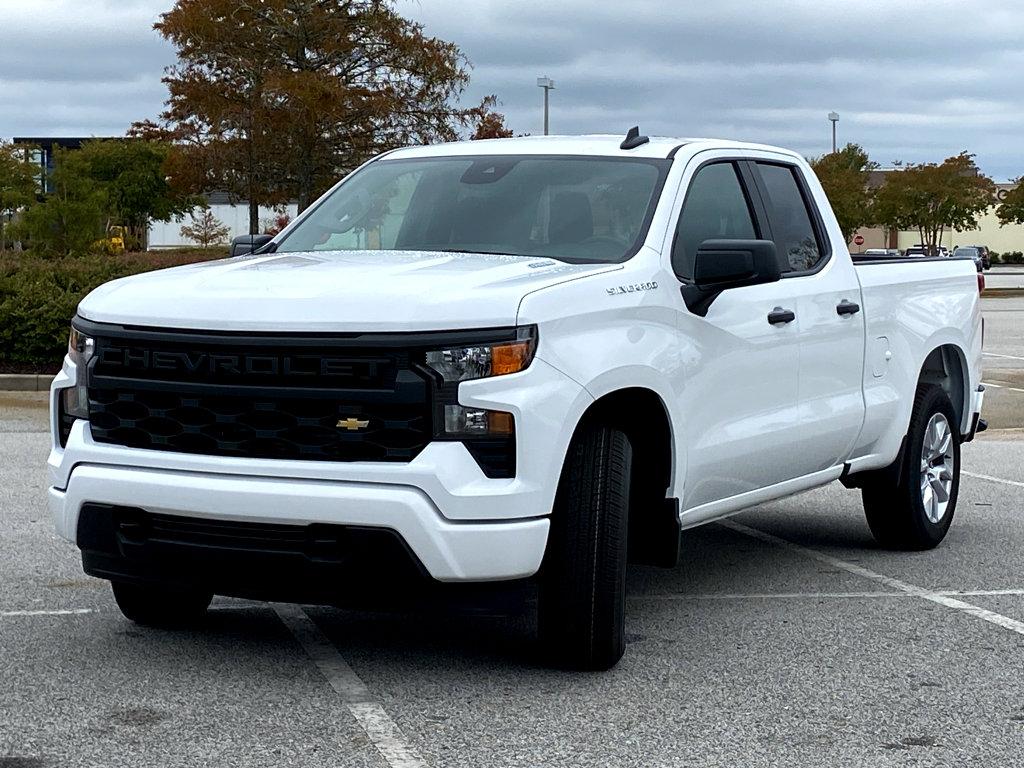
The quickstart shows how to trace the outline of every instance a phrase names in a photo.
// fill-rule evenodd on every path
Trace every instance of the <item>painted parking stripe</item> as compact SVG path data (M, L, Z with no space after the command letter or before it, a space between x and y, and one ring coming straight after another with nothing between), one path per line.
M965 471L961 469L961 474L974 478L995 482L1018 487L1024 487L1024 482L1006 479L993 476Z
M1009 359L1018 360L1024 361L1024 357L1011 355L994 353L988 352L983 352L983 355L993 357Z
M46 616L56 616L79 615L93 613L97 610L86 608L81 608L77 609L55 610L24 610L0 611L0 617L23 617Z
M721 520L720 525L747 536L766 542L873 581L900 592L956 610L1024 636L1024 622L1019 621L960 600L955 597L932 591L874 571L767 533L730 520Z
M427 766L425 762L409 744L402 732L382 706L326 636L299 606L274 603L273 607L277 615L303 648L335 691L341 697L347 708L390 767L412 767Z
M628 599L634 601L649 601L726 600L812 600L835 599L883 599L894 598L898 599L915 598L917 594L895 591L851 591L847 592L758 593L709 593L699 594L691 593L639 594L629 595ZM1024 596L1024 589L996 589L992 590L950 590L934 591L936 594L949 597L964 596Z
M991 382L984 382L982 383L985 387L989 387L997 389L1004 389L1015 392L1020 392L1024 393L1024 388L1019 388L1007 385L990 383Z

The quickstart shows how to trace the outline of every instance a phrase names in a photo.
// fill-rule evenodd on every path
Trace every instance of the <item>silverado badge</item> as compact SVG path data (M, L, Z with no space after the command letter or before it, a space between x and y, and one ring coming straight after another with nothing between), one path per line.
M342 428L353 431L365 428L369 425L369 420L362 420L352 417L348 417L348 418L337 421L336 426L338 428Z

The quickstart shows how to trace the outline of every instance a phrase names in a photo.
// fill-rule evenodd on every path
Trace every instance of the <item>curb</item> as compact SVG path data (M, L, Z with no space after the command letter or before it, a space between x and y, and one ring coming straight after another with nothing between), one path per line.
M992 288L987 288L983 290L981 295L982 297L1017 296L1024 296L1024 287L996 287Z
M55 375L37 374L0 374L0 391L7 392L41 392L49 390Z

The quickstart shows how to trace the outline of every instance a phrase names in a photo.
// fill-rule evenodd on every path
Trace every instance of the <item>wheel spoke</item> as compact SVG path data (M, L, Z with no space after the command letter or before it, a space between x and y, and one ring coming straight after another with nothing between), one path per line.
M944 485L939 478L933 478L931 482L931 486L938 501L943 503L948 501L949 495Z

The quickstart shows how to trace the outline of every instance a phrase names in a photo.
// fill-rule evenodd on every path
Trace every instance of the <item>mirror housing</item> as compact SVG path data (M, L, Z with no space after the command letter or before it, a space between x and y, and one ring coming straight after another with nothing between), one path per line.
M722 292L729 289L778 281L782 277L774 242L769 240L710 239L702 242L695 256L693 282L682 286L681 291L684 301L691 312L703 317L716 297Z
M263 234L258 234L254 235L243 235L233 238L230 244L229 256L232 257L246 254L254 252L268 243L273 239L273 235Z

